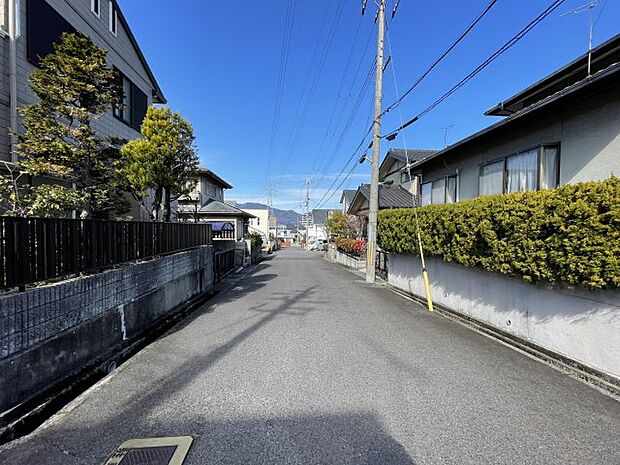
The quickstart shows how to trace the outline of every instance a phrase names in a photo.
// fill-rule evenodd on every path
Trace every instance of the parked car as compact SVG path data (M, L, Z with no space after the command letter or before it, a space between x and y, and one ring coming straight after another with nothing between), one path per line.
M324 251L328 249L328 240L326 239L319 239L312 243L310 247L310 250L317 251Z

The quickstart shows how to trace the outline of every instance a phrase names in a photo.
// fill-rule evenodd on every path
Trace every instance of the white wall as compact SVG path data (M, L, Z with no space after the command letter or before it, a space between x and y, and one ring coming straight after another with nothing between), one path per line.
M249 233L258 233L263 235L269 240L269 209L243 209L248 213L255 216L257 218L251 218L249 225Z
M453 310L489 324L596 369L620 378L620 290L596 291L559 289L555 290L528 284L518 278L509 277L442 261L435 257L428 257L427 262L433 300ZM419 258L409 255L390 254L388 264L388 282L398 288L421 297L425 295Z

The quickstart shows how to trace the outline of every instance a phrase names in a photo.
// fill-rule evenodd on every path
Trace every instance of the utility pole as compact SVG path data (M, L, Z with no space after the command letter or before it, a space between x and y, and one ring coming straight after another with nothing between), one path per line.
M11 161L16 164L18 160L16 151L17 139L15 134L18 130L18 112L17 99L18 95L17 82L17 41L20 36L20 13L18 10L18 4L16 0L8 0L8 7L9 62L9 115L10 143Z
M366 283L375 283L376 277L375 267L377 244L377 232L379 197L379 171L382 105L382 88L383 66L384 37L385 33L385 14L386 0L380 0L379 9L377 17L378 23L378 32L376 66L375 107L375 116L373 126L373 132L370 191L368 233L367 256Z
M304 214L306 230L305 239L305 251L309 250L309 197L310 179L306 177L305 182L306 188L306 195L305 199L304 208L305 214Z

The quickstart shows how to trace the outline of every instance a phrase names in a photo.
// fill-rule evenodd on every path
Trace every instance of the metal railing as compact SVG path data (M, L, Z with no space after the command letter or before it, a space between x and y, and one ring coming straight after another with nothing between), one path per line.
M214 252L214 274L215 282L219 282L226 276L234 270L235 266L235 249L229 249L231 250L219 251Z
M88 220L0 217L0 289L9 288L111 267L115 265L212 244L211 226L207 224L134 222Z
M233 230L214 230L213 233L213 239L232 240L236 240L234 228Z

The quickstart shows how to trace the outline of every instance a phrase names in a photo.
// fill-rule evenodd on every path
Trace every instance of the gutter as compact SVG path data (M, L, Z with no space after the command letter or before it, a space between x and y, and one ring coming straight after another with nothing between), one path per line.
M16 151L17 139L16 134L18 130L17 107L17 40L19 37L19 19L20 11L18 11L18 0L9 0L8 5L8 13L9 19L8 23L9 55L9 105L10 121L9 128L11 161L16 164L18 160Z

